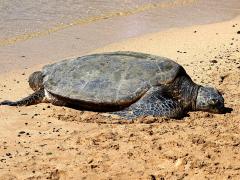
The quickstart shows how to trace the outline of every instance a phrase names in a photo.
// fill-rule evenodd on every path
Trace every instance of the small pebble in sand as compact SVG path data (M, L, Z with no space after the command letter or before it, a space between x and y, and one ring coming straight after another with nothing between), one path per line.
M175 162L175 167L178 168L182 165L183 165L183 160L181 159L177 159L176 164Z
M237 34L240 34L240 31L237 31Z
M219 61L215 60L212 60L209 62L213 63L217 63Z
M150 175L150 179L152 180L156 180L156 177L154 175Z
M11 153L6 153L6 156L11 156Z
M91 169L97 168L99 166L95 165L91 165L91 167L90 165Z
M221 76L220 77L220 82L222 83L228 75L223 75Z

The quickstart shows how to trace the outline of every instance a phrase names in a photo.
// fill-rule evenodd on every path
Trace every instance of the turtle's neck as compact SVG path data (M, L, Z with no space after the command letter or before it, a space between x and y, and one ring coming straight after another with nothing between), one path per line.
M196 101L198 90L200 86L193 82L189 76L188 76L184 70L179 74L179 75L174 81L171 86L173 97L177 97L177 99L179 99L183 106L185 110L195 110L196 105Z

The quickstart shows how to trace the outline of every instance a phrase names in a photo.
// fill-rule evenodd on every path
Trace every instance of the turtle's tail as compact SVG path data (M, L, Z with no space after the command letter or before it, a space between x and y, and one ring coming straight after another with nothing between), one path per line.
M36 91L32 94L27 97L24 98L20 100L16 101L15 102L6 100L7 101L0 102L0 105L17 106L26 106L36 104L43 102L45 95L44 89L42 87L41 89Z

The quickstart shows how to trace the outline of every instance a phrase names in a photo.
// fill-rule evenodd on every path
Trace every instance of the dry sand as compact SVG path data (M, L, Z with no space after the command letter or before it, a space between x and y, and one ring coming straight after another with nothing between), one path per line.
M240 17L233 20L221 23L168 30L164 32L151 34L114 44L95 51L96 52L122 50L130 50L144 52L169 57L182 64L190 75L196 82L216 86L225 96L226 106L234 110L230 113L220 115L201 112L191 112L188 117L178 120L150 117L140 118L132 122L121 121L107 116L92 112L78 111L63 107L58 107L48 104L42 104L26 107L0 107L0 179L105 179L231 179L240 179L240 77L240 33ZM11 99L17 99L32 92L27 84L27 77L33 71L41 67L37 67L7 73L0 76L0 100Z

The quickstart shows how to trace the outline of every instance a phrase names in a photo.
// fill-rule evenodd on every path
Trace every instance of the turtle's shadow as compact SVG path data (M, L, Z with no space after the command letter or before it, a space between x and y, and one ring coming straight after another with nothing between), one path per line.
M101 110L97 109L93 110L91 108L81 107L80 107L76 105L71 104L71 105L70 104L66 105L66 107L77 110L84 111L89 111L103 113L108 113L115 112L123 109L116 108L109 110L105 110L107 109ZM233 108L228 107L224 107L224 108L220 114L224 114L231 113L233 110ZM190 111L184 111L184 112L181 117L175 119L178 120L182 120L186 117L190 117L189 112Z
M224 108L222 112L222 114L231 113L233 110L233 108L225 107Z

